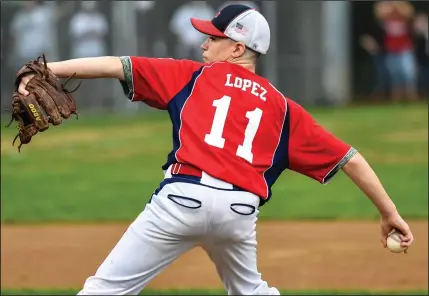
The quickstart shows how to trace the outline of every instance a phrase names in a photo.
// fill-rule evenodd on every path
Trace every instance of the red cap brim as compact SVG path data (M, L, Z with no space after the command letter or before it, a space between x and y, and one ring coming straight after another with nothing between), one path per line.
M218 29L208 20L204 20L193 18L191 18L191 22L194 28L200 32L207 35L221 37L227 37L225 34Z

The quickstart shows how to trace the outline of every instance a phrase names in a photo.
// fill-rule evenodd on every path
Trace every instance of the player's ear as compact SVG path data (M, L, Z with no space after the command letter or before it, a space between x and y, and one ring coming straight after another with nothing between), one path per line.
M245 45L243 43L239 42L235 42L234 46L233 55L234 58L237 58L241 56L245 53L246 49Z

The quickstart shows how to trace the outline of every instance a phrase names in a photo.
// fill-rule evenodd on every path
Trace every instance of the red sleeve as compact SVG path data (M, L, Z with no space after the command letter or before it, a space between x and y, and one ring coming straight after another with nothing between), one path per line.
M170 100L179 92L180 92L191 79L194 72L198 71L204 64L188 60L178 60L167 58L152 58L131 56L130 59L132 76L131 83L132 88L128 97L133 101L142 101L151 106L160 109L166 109Z
M309 113L296 103L289 100L288 104L290 120L289 157L289 169L302 174L318 181L324 184L328 183L349 159L355 155L357 151L349 145L345 143L326 130L315 121Z

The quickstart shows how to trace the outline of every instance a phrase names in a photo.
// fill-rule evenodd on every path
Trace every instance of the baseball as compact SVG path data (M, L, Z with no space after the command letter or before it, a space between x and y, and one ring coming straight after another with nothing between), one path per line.
M389 235L387 239L387 245L388 249L392 252L397 253L403 252L406 248L401 246L400 243L401 245L400 233L396 231L395 231L390 234Z

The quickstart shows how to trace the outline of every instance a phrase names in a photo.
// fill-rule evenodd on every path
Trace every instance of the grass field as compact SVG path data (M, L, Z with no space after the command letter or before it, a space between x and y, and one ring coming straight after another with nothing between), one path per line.
M280 291L282 295L428 295L428 291L419 291L383 292L383 293L371 291L337 291ZM227 295L225 291L219 290L179 290L153 291L147 290L138 295ZM48 291L20 290L6 290L1 292L1 295L76 295L79 290Z
M171 126L166 113L153 112L133 116L111 115L100 117L83 115L77 120L70 120L35 137L30 145L24 146L20 154L11 144L16 131L13 127L5 130L3 118L1 133L1 172L2 222L16 223L23 222L48 222L57 221L66 222L130 220L140 213L151 194L163 178L161 168L171 147ZM370 162L403 215L408 218L428 218L428 123L427 104L410 106L392 106L316 109L309 110L320 123L335 134L358 149ZM286 171L273 187L273 198L261 211L261 219L370 219L376 217L377 213L367 198L341 173L326 187L297 173Z

